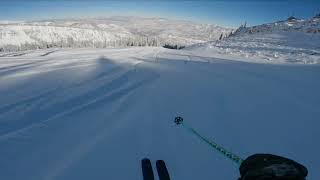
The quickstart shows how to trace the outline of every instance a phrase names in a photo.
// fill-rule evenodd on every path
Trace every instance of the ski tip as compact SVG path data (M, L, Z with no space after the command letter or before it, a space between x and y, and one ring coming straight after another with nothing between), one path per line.
M150 159L146 158L145 158L141 160L142 170L143 176L143 180L154 180L154 176L152 167Z
M143 162L150 162L150 159L148 158L144 158L140 161Z
M157 160L156 162L156 166L158 173L159 179L162 180L170 180L170 176L168 170L164 161L162 160Z
M162 160L158 160L157 159L156 164L164 164L166 163Z

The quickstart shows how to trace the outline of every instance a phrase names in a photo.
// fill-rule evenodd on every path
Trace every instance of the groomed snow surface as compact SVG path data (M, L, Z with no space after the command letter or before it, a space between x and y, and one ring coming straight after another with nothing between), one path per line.
M287 64L291 61L277 61L279 64L268 64L262 60L257 63L251 63L239 56L230 58L204 54L199 50L169 50L161 48L142 47L138 48L93 49L51 49L1 54L0 65L0 179L9 180L142 180L140 160L146 157L150 158L155 166L156 159L163 159L167 164L172 180L234 180L239 176L237 166L214 151L183 128L176 126L173 122L175 116L183 116L186 122L205 136L210 138L244 158L255 153L273 153L291 158L307 166L309 170L309 180L316 180L320 178L320 159L317 155L320 151L320 144L317 139L320 135L319 127L320 111L320 65Z

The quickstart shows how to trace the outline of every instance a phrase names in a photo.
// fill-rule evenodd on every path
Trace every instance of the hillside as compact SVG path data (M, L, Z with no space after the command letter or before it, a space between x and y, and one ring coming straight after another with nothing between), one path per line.
M234 34L236 35L247 34L268 33L275 32L289 32L287 33L293 32L297 32L309 34L315 34L319 35L320 33L320 16L316 16L309 19L299 19L292 16L285 20L272 23L269 23L250 27L241 26Z
M228 34L232 29L223 28L215 25L195 23L187 21L174 20L170 20L162 18L119 17L113 17L109 18L83 19L45 20L47 21L22 22L18 23L10 22L6 22L0 23L0 50L5 51L22 50L43 48L56 47L96 47L100 48L107 47L132 46L162 46L166 44L173 45L184 46L218 39L221 33Z
M307 20L291 19L250 27L242 26L233 33L229 38L225 38L224 40L194 45L188 48L191 51L195 50L200 51L205 54L216 57L221 57L235 59L242 59L243 61L269 63L302 63L307 64L320 63L320 17L315 17Z

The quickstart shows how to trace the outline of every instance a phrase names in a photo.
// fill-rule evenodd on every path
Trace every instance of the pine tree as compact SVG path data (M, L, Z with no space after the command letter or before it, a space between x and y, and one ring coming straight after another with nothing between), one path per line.
M222 32L219 38L219 40L222 40L223 38L223 34Z

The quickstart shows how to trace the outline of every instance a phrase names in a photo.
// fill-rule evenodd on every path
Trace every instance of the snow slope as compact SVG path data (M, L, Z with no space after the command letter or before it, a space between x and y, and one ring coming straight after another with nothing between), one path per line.
M295 159L309 168L309 180L316 180L320 178L320 159L316 156L320 150L319 136L320 100L320 65L278 64L258 64L211 57L205 56L198 51L177 51L160 48L136 48L92 49L54 49L1 54L0 63L0 179L11 180L86 180L90 179L141 180L140 160L145 157L150 157L154 164L157 159L165 160L173 180L207 180L218 179L233 180L238 177L237 167L228 160L216 153L187 131L174 125L173 121L175 116L179 115L185 118L186 123L195 128L203 135L211 138L244 158L254 153L273 153Z
M100 47L129 46L133 45L138 46L144 45L155 46L161 46L165 44L169 44L182 46L214 40L218 39L221 33L227 34L232 30L209 24L201 24L187 21L177 20L170 20L162 18L119 17L111 17L109 18L52 20L29 22L13 23L7 22L0 25L0 48L7 51L12 50L20 50L41 48L54 47Z
M274 63L298 63L309 64L320 63L320 17L315 17L307 20L289 20L249 27L240 27L234 34L234 35L221 41L212 42L194 45L188 48L192 51L196 50L198 51L202 51L202 54L209 55L213 55L216 57L222 57L227 58L240 59L251 62Z

